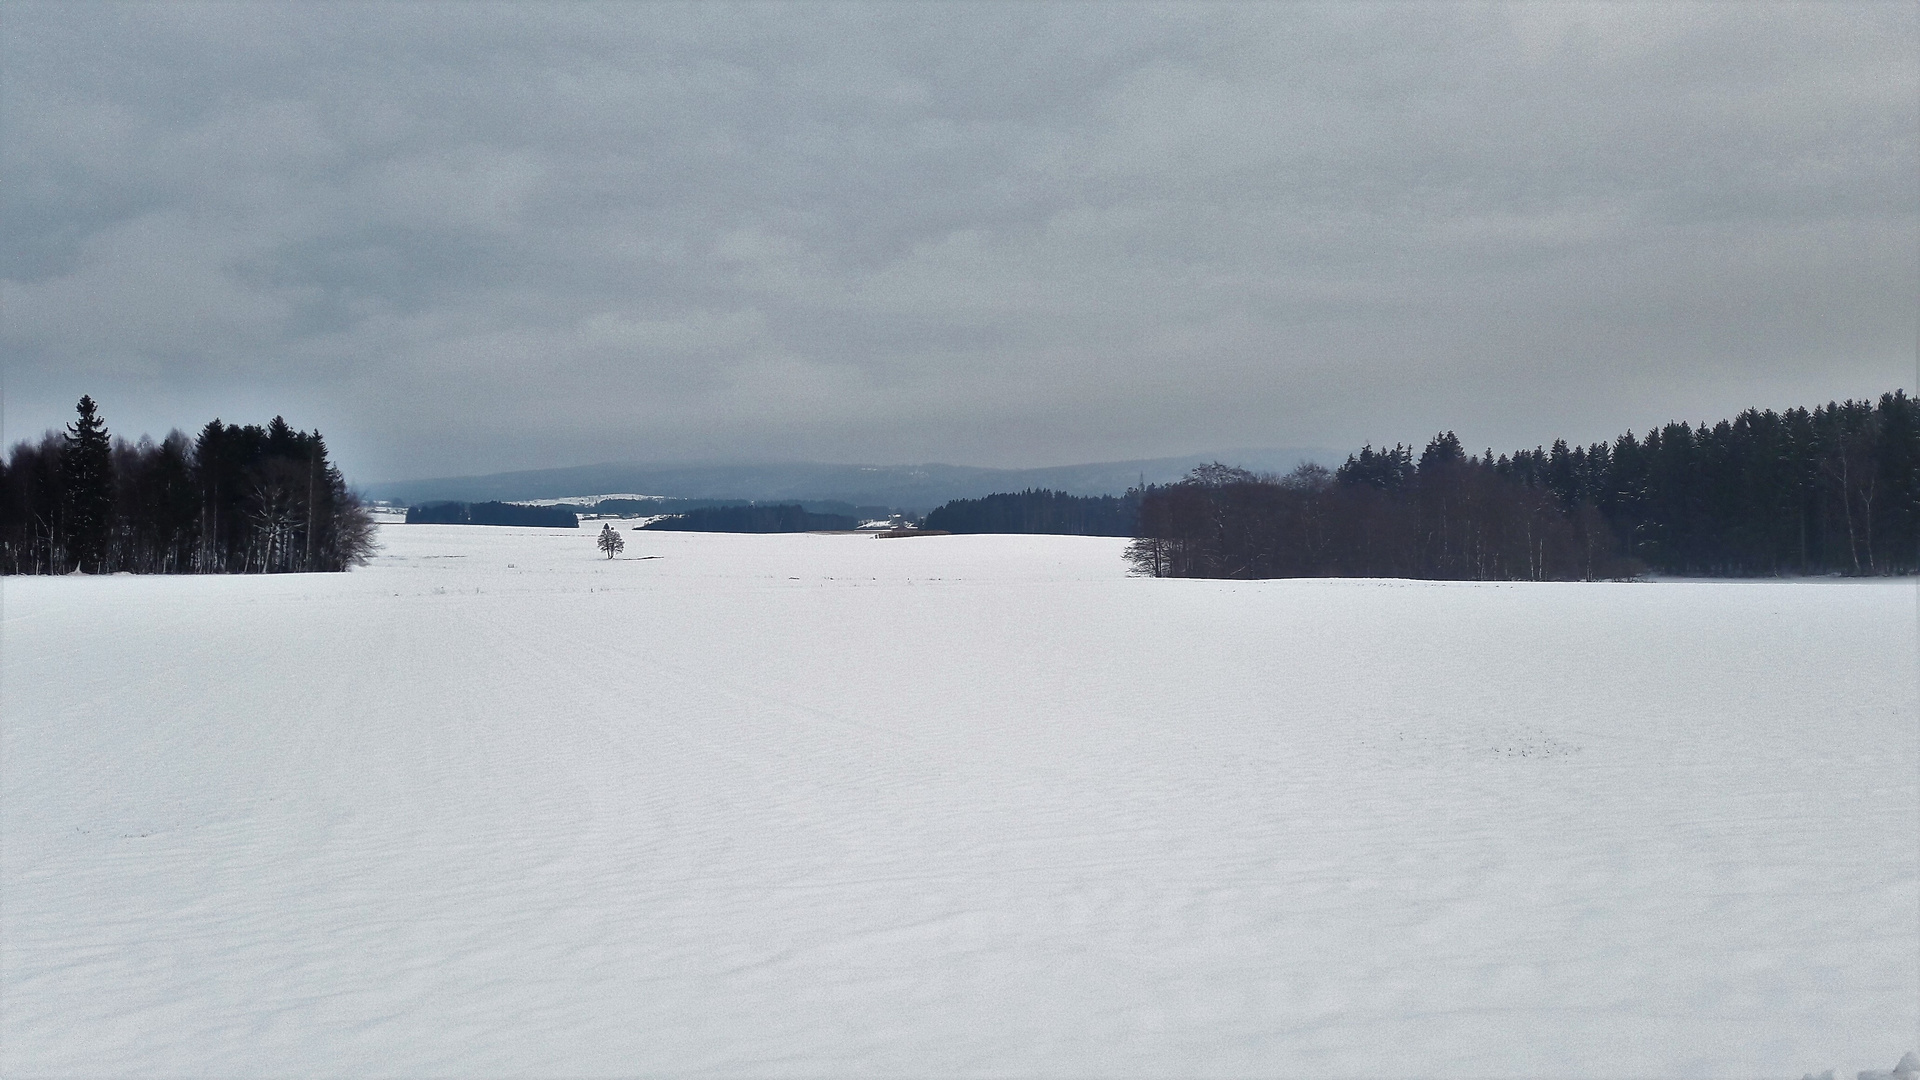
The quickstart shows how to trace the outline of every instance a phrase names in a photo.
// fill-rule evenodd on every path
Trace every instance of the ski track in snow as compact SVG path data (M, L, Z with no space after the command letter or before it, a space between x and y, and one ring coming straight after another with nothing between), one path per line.
M1886 1067L1920 1029L1920 699L1914 582L1468 584L1391 581L1159 581L1124 577L1118 539L633 533L626 559L598 559L587 531L387 525L375 564L345 576L6 579L0 636L0 1071L7 1075L1110 1075L1761 1076Z

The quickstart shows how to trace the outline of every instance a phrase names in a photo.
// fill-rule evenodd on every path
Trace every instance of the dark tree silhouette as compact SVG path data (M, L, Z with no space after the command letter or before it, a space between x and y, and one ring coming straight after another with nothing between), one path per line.
M609 524L604 524L595 544L604 553L609 560L624 550L624 541L619 532Z
M953 500L928 513L923 524L926 529L955 533L993 533L1134 536L1138 518L1138 492L1122 496L1076 496L1045 489L1031 489L1017 493L992 494L981 498Z
M1855 401L1783 412L1752 410L1713 425L1678 422L1581 448L1558 440L1549 448L1469 457L1453 432L1435 435L1415 461L1411 448L1361 449L1327 479L1298 473L1288 478L1259 477L1217 463L1198 469L1181 483L1148 489L1141 497L1138 538L1128 551L1137 571L1162 576L1269 577L1307 574L1534 580L1619 576L1640 565L1665 573L1713 576L1804 574L1908 574L1920 570L1920 403L1897 390L1873 402Z
M70 568L96 574L105 569L112 538L115 497L111 440L92 398L84 395L77 404L78 420L67 426L61 459L62 501L61 522L66 559Z
M529 506L497 502L478 503L440 502L409 506L405 521L410 524L462 524L503 526L579 528L578 514L570 508L550 506Z
M767 533L852 530L858 526L857 519L846 515L809 512L799 504L756 505L707 507L652 521L642 527L647 530Z
M111 440L91 398L81 399L78 422L36 444L18 444L0 468L0 573L112 572L163 573L272 572L342 570L364 562L374 548L374 523L328 459L321 434L296 431L278 416L268 426L229 426L213 420L193 441L176 430L160 442Z

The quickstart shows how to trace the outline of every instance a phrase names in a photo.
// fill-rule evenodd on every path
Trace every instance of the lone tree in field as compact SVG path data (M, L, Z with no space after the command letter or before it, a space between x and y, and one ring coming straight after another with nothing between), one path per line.
M596 541L597 545L606 555L609 560L624 549L624 541L620 534L609 524L604 524Z

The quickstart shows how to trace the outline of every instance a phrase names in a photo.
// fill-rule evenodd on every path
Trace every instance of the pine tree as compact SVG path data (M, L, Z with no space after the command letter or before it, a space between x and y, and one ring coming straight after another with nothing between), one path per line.
M61 465L63 496L62 532L68 567L91 573L104 571L110 552L115 495L110 437L91 396L83 396L77 404L78 420L66 428Z

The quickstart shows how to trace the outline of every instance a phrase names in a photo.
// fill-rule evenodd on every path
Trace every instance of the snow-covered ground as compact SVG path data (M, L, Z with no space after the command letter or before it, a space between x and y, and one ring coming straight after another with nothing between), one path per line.
M599 559L591 531L387 525L375 565L343 576L6 579L0 654L0 1074L199 1075L1770 1076L1886 1068L1914 1045L1920 1014L1920 682L1913 582L1472 585L1383 581L1171 582L1124 577L1117 539L631 533L621 561Z

